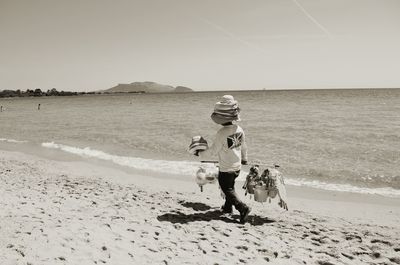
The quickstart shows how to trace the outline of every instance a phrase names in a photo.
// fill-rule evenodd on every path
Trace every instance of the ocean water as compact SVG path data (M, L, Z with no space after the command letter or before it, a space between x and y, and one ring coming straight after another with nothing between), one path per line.
M242 125L246 133L250 161L256 161L268 165L279 164L289 184L309 186L324 189L380 194L386 196L400 197L400 90L390 89L374 90L310 90L229 92L240 102ZM181 94L128 94L67 97L24 98L0 99L4 111L0 113L0 146L35 146L39 148L56 150L77 156L104 161L123 167L169 175L177 175L191 179L200 162L186 152L192 136L201 135L211 142L219 126L213 123L210 116L216 100L228 92L206 92ZM41 103L41 111L37 110L37 103Z

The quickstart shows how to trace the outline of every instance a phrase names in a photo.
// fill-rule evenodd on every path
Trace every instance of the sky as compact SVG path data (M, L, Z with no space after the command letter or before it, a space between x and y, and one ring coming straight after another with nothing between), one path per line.
M120 83L147 81L176 86L181 85L197 90L333 88L400 87L400 1L394 0L173 0L0 0L0 89L50 89L54 87L60 90L81 91L90 91L110 88Z

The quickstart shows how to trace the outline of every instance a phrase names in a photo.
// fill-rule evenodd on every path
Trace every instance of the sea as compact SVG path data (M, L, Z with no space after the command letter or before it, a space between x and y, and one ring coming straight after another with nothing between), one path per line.
M64 154L73 159L83 159L167 178L176 177L192 181L196 170L201 164L197 158L187 152L192 136L201 135L211 144L216 132L221 127L209 119L215 104L224 94L231 94L238 100L241 111L241 125L245 131L250 163L260 164L264 167L278 165L288 185L303 186L326 190L344 191L394 197L400 197L400 89L345 89L341 90L285 90L200 92L190 93L90 95L63 97L13 98L0 99L3 110L0 114L0 149L36 152L59 158ZM248 167L243 167L241 178L245 177Z

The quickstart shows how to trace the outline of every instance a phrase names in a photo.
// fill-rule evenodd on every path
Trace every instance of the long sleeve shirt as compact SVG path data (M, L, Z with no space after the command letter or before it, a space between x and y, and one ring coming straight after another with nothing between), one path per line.
M204 151L199 154L200 158L203 159L216 154L218 155L219 167L219 171L224 172L228 172L237 171L241 169L241 161L243 160L247 161L247 148L245 140L245 134L243 130L240 126L236 124L226 126L222 127L217 133L214 141L210 148Z

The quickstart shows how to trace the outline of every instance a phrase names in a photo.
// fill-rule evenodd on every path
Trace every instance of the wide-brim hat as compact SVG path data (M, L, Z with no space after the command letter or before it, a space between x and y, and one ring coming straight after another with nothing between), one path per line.
M225 116L218 114L214 112L214 113L211 114L211 119L216 123L221 125L224 124L235 121L240 121L240 117L239 115L233 116Z
M195 136L191 138L193 139L192 140L190 144L188 149L189 153L194 154L197 152L195 151L203 151L208 149L208 144L206 140L203 137L199 136Z
M238 108L234 109L226 110L214 110L214 113L218 114L218 115L230 117L234 116L238 116L240 112L240 109Z
M211 115L211 119L216 123L221 125L227 123L235 121L240 121L240 115L239 117L240 109L238 103L234 98L233 96L229 95L224 95L221 99L220 101L219 101L215 104L214 111Z
M216 103L214 109L217 110L227 110L234 109L238 108L238 103L234 98L233 96L229 95L225 95L221 97L221 100Z

